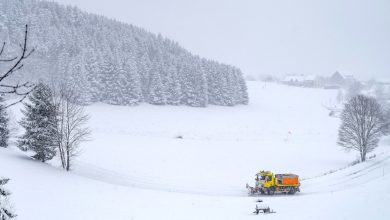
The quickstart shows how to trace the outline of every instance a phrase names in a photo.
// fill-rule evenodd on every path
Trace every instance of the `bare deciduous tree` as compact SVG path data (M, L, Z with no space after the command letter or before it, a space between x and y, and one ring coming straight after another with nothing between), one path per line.
M381 105L373 98L362 95L359 95L352 98L347 102L341 115L342 124L339 129L339 139L338 144L347 150L354 150L359 151L361 162L365 161L367 153L372 152L377 147L380 137L382 136L385 125L385 121L383 117L383 111Z
M29 95L34 88L34 85L28 82L22 83L23 84L18 83L14 84L7 82L13 74L19 70L24 66L23 62L34 52L34 49L28 49L27 45L28 41L28 27L26 24L25 31L24 42L20 44L20 55L12 57L7 57L1 58L4 54L6 47L6 42L3 43L0 49L0 63L7 64L10 66L4 73L0 73L0 94L13 94L21 97L16 101L3 107L6 108L21 102Z
M57 110L57 119L55 127L56 131L56 140L58 147L58 151L61 161L62 166L65 170L70 171L72 164L72 159L79 154L79 147L81 143L87 140L90 134L90 131L88 127L86 127L89 117L84 111L84 107L77 104L77 96L72 88L66 87L64 84L57 86L57 90L55 92L55 98L54 102L56 106Z

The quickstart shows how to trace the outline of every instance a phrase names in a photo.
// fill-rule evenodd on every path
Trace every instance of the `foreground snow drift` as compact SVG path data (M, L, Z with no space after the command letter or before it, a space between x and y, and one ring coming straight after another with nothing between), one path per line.
M58 219L155 219L253 219L252 212L256 204L256 198L252 197L206 196L140 189L101 182L62 171L45 164L32 160L11 149L0 149L0 165L2 174L13 179L7 186L13 193L11 199L16 206L19 219ZM390 197L390 162L389 155L382 155L365 163L325 176L303 181L302 192L294 196L263 196L263 201L278 213L265 216L270 219L387 219L390 215L388 204Z

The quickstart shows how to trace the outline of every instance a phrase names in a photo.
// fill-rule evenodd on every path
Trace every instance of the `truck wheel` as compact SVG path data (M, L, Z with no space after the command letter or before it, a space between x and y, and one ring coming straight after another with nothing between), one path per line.
M291 188L289 192L288 193L292 195L296 193L296 189L295 188Z
M274 195L275 194L275 190L272 188L270 188L266 191L268 191L268 195Z

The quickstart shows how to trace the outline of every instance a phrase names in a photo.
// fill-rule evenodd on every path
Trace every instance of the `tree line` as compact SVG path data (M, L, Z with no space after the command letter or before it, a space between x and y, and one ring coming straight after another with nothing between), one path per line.
M217 105L231 106L248 103L247 88L240 69L230 65L223 64L194 55L183 48L177 43L162 36L153 34L138 27L84 12L75 7L65 6L52 2L29 0L1 0L0 5L0 39L7 42L15 48L20 43L16 40L21 38L19 27L29 24L33 31L30 38L33 45L36 45L36 51L33 57L28 61L29 67L16 80L27 78L35 82L39 79L43 79L47 82L56 81L65 81L79 94L78 101L83 104L90 104L96 102L102 102L117 105L136 105L143 102L159 105L185 105L203 107L210 104Z

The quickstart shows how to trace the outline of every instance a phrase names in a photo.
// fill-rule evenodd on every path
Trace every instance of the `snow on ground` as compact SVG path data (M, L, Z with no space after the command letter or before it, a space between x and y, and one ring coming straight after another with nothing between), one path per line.
M199 108L143 105L138 107L125 107L97 104L86 108L91 115L90 125L93 130L92 140L86 144L71 173L64 172L54 166L33 161L14 149L0 149L0 175L12 178L8 186L13 193L12 198L20 219L221 219L248 219L257 218L278 219L390 219L388 204L390 197L390 165L389 140L385 139L375 153L376 157L365 163L343 169L328 175L320 176L324 172L345 167L357 157L354 153L346 154L336 145L337 131L339 120L329 116L325 106L335 103L337 92L318 89L307 89L255 82L251 82L248 87L251 101L249 106ZM297 173L303 178L301 192L294 196L266 196L262 198L277 213L264 216L255 216L251 214L256 204L256 198L246 196L245 183L253 184L253 175L261 169ZM21 114L15 114L18 119Z
M242 195L246 193L244 186L247 181L251 181L254 174L260 169L271 170L275 172L294 172L304 177L316 175L332 169L344 166L356 156L342 153L336 144L338 119L330 117L328 110L324 106L333 101L337 95L335 91L297 88L273 84L249 83L251 102L249 106L196 108L157 106L144 105L136 108L128 107L116 107L100 104L87 108L92 116L93 141L86 144L75 172L81 175L105 181L140 187L199 194L216 195ZM181 135L183 139L174 138Z

